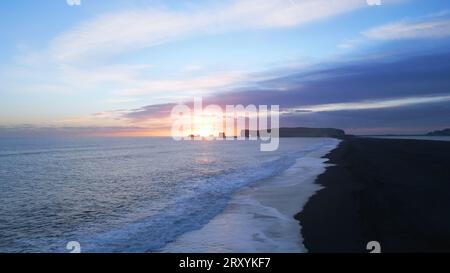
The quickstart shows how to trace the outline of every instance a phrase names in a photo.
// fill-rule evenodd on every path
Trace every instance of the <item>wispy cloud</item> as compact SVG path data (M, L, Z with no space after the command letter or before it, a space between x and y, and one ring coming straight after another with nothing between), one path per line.
M450 113L450 96L449 91L450 81L447 76L450 70L450 55L446 50L444 53L397 57L388 62L372 62L372 59L321 65L309 69L301 68L293 68L290 72L276 73L271 81L257 81L249 88L227 90L204 97L204 105L212 103L220 105L233 104L280 105L287 115L282 115L281 122L283 126L298 126L352 128L364 129L377 128L378 132L386 132L380 127L387 126L407 128L416 126L438 128L448 126L448 117ZM87 126L130 127L147 128L147 133L154 130L167 132L171 125L170 112L174 104L170 103L153 104L144 107L119 105L115 111L100 111L91 115L58 120L49 125L61 127L78 127ZM125 132L117 130L120 134L134 135L135 131ZM280 91L278 86L286 86L286 90ZM192 103L191 97L185 103ZM131 98L124 96L125 101Z
M409 22L407 21L397 22L373 28L364 33L364 37L365 36L371 39L382 40L391 40L412 39L441 38L450 37L450 19L443 20L436 20L420 22Z
M334 111L364 110L392 108L422 104L441 102L445 102L450 101L450 95L445 96L440 96L418 97L411 97L368 101L341 103L323 104L306 106L302 106L301 109L288 109L287 112L290 113L294 112L299 113L325 112Z
M442 11L415 18L409 18L376 26L364 31L354 38L348 39L339 44L338 47L345 50L352 49L376 41L384 42L389 41L393 41L419 39L441 39L450 37L450 19L448 10Z
M59 66L60 71L65 79L72 82L76 82L86 86L87 85L95 86L99 84L107 83L112 84L133 85L141 83L142 76L151 72L152 66L150 65L114 64L106 65L90 67L82 67L70 65L63 65Z
M130 50L154 46L189 36L247 29L275 28L296 26L344 13L367 6L364 0L296 0L294 5L286 0L243 0L241 1L234 1L229 4L215 4L195 10L181 11L157 10L153 9L141 10L134 10L103 15L81 24L55 38L52 43L51 52L54 58L63 62L73 62L88 57L119 53Z
M230 87L234 84L242 83L249 78L245 73L235 72L223 72L221 73L216 73L208 75L178 79L145 81L137 88L120 91L117 95L128 96L134 96L159 93L164 92L175 92L180 95L187 97L201 94L202 92L215 90L217 92L221 90L219 88Z
M242 83L248 76L236 71L211 72L197 65L186 66L180 70L182 75L167 75L158 78L151 70L153 65L115 64L100 58L120 53L125 53L183 39L187 37L246 30L294 27L368 6L363 0L295 0L295 5L286 0L269 0L265 1L255 0L230 1L217 2L186 9L154 9L129 10L100 15L89 20L82 22L52 39L48 49L40 51L28 49L21 53L18 61L21 65L20 77L24 78L23 70L27 68L27 86L19 89L30 89L46 92L50 88L44 88L43 84L29 81L37 73L42 74L38 80L47 79L55 92L103 92L111 96L113 102L123 101L121 97L137 97L151 94L159 97L170 98L195 95ZM16 85L23 85L24 80L19 80ZM165 94L155 94L161 91Z

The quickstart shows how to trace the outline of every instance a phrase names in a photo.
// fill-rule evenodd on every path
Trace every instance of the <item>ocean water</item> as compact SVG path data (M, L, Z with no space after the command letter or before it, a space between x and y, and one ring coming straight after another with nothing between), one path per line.
M391 139L395 139L416 140L420 140L439 141L450 141L450 136L366 136L372 138Z
M321 157L338 145L338 140L325 138L303 138L281 139L279 151L271 152L260 152L258 141L188 141L176 142L169 138L46 138L28 139L0 139L0 252L68 252L65 245L70 241L80 242L82 252L193 252L273 251L286 252L303 251L298 223L292 217L319 187L312 183L317 175L324 171L325 163Z

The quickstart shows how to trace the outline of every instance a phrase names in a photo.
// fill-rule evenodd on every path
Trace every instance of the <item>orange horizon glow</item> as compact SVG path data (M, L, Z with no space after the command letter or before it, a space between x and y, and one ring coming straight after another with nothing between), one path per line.
M169 137L171 136L170 131L171 130L145 130L141 131L128 131L124 132L120 131L114 132L98 132L90 134L88 134L89 136L100 137Z

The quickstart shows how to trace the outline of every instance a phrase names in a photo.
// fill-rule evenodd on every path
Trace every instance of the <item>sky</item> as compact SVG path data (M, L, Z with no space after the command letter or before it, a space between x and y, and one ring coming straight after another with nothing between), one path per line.
M81 0L79 5L69 5L66 0L15 0L0 3L0 135L42 134L157 135L167 135L171 127L170 110L178 103L192 102L194 97L202 97L206 103L225 104L281 105L281 126L326 127L341 128L352 134L416 134L450 127L450 2L446 0L381 0L381 5L369 5L366 0L250 0L195 1L155 0Z

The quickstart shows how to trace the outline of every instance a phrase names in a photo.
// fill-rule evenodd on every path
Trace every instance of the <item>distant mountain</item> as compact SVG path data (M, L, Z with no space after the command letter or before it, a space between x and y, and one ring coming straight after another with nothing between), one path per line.
M330 137L341 138L347 136L344 130L332 128L314 128L296 127L294 128L279 128L280 137ZM255 131L243 130L240 135L248 137L249 135L255 136L259 136L259 132Z
M446 128L448 129L439 130L428 133L427 136L450 136L450 128Z

